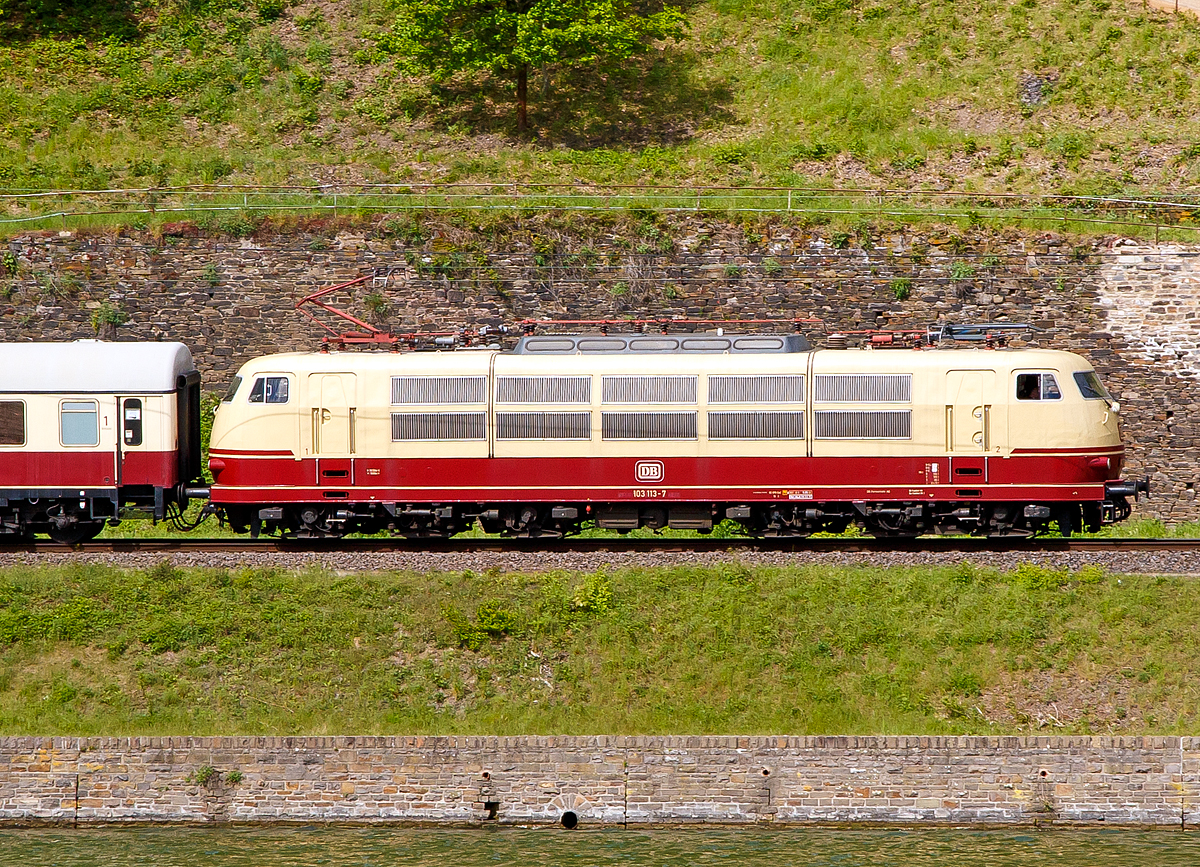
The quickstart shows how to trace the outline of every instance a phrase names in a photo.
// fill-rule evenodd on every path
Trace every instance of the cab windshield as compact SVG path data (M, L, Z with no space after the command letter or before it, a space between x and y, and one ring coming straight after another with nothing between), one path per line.
M1080 371L1074 373L1073 377L1080 391L1083 398L1091 400L1103 400L1111 403L1112 399L1094 371Z

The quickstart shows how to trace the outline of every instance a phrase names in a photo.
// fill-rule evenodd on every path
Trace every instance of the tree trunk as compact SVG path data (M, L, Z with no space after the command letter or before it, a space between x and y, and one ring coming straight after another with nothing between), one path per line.
M517 108L518 112L517 125L518 133L525 133L528 128L528 65L522 64L517 71Z

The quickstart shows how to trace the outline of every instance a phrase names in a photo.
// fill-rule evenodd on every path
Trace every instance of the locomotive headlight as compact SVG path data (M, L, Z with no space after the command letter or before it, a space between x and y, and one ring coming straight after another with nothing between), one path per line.
M1118 401L1113 401L1110 405L1111 411L1115 414L1120 412L1120 405Z

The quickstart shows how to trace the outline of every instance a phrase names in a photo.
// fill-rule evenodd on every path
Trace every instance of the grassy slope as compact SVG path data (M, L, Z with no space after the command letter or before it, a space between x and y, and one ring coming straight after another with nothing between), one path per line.
M319 571L179 571L164 565L144 573L97 566L7 569L0 577L0 731L37 733L484 732L490 733L817 732L1180 732L1194 730L1200 690L1190 675L1200 664L1196 593L1187 580L1080 573L1072 576L1029 565L1007 575L965 566L944 569L790 568L752 570L735 565L577 574L335 574Z
M268 0L152 0L117 21L93 22L81 13L47 25L14 16L29 0L1 0L0 66L0 185L82 187L224 181L309 183L322 180L508 180L765 184L831 182L1032 191L1111 192L1184 187L1200 179L1200 22L1111 0L964 0L958 3L866 0L710 0L693 8L690 40L620 70L552 71L534 87L535 142L517 141L504 82L452 82L433 91L396 73L390 58L373 55L374 38L390 21L384 0L281 4ZM1031 74L1044 83L1045 105L1022 105Z

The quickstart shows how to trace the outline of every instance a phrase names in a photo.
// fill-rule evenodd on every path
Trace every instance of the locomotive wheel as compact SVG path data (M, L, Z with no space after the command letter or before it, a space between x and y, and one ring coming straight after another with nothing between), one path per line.
M52 527L48 529L47 534L51 540L62 544L73 545L94 539L104 528L104 521L91 521L89 522L80 522L65 528Z

